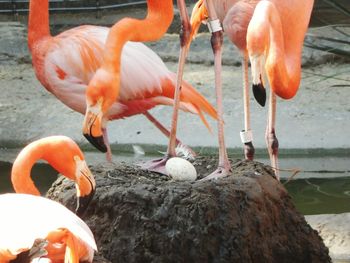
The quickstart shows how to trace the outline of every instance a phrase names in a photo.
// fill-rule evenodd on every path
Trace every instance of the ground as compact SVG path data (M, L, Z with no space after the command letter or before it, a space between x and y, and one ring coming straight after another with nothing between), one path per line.
M348 101L350 94L349 84L350 66L337 56L327 53L305 48L303 55L302 81L299 91L292 100L278 100L276 132L279 139L282 155L293 150L300 151L320 149L332 152L350 148L350 140L344 140L343 134L350 133L350 107ZM3 147L20 146L36 138L57 134L63 134L71 137L83 146L89 145L81 133L83 116L70 110L42 87L35 77L26 45L26 26L18 23L2 23L0 29L1 50L0 55L0 123L0 142ZM226 134L226 143L229 148L242 148L238 133L243 127L243 109L240 58L238 51L225 39L223 75L224 115ZM160 149L151 145L167 145L167 139L141 115L122 120L111 122L108 127L111 142L115 151L121 150L123 145L127 145L127 150L131 150L131 144L145 144L152 152ZM198 89L207 99L215 105L213 66L208 34L201 34L192 45L185 71L185 79ZM197 117L190 114L181 114L178 137L191 146L202 148L217 147L216 124L213 120L209 120L214 132L208 132ZM149 44L163 59L170 70L176 71L179 44L177 35L170 34L165 36L160 42ZM251 115L255 146L265 152L264 134L268 107L262 108L251 97ZM164 125L170 126L171 107L157 107L151 111ZM325 29L310 29L315 34L323 34Z

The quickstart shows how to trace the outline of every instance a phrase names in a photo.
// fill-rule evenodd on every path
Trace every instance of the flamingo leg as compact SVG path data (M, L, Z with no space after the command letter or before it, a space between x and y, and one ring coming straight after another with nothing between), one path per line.
M152 171L167 175L167 173L165 169L165 165L168 159L176 156L176 152L175 148L177 143L176 142L176 138L178 115L179 105L180 101L181 85L182 81L185 62L188 51L188 47L190 43L191 26L185 2L184 0L177 0L177 4L180 12L181 21L180 42L180 52L178 64L176 84L174 96L174 102L170 133L169 137L169 141L166 155L163 158L151 161L141 165L141 168Z
M250 123L250 107L249 98L250 100L249 93L248 71L248 56L246 52L244 52L243 59L242 58L243 78L243 91L244 113L244 130L242 130L240 134L241 136L242 143L244 144L244 150L245 158L249 160L253 160L255 151L252 141L253 141L252 133Z
M219 161L218 168L212 173L206 177L201 180L217 179L228 176L231 171L231 166L228 157L225 144L224 135L223 107L222 100L222 80L221 76L222 66L222 53L223 33L221 27L215 28L211 26L212 30L211 44L214 55L215 79L216 98L217 102L218 126L219 155ZM205 0L208 8L209 19L209 23L214 22L218 20L212 0Z
M266 131L265 136L267 146L270 158L272 168L274 169L275 173L276 176L278 180L280 179L279 175L278 154L278 149L279 145L278 140L275 133L276 110L276 96L274 92L270 89L269 111L269 113Z
M190 43L190 38L191 26L185 2L184 0L177 0L178 7L180 12L181 21L180 42L180 52L177 71L177 75L175 91L174 96L174 104L172 118L169 141L167 152L168 156L172 157L176 156L175 148L176 144L176 139L177 125L179 105L180 101L181 87L182 82L185 63L188 51L188 47Z
M165 136L169 138L170 136L170 131L166 128L156 119L147 111L144 113L143 113L145 117L155 125ZM196 153L188 146L184 144L178 139L176 137L176 149L179 148L180 148L190 156L195 157L196 155Z
M109 141L108 136L107 130L106 128L102 128L103 138L105 144L107 149L106 155L106 159L108 162L112 162L112 154Z

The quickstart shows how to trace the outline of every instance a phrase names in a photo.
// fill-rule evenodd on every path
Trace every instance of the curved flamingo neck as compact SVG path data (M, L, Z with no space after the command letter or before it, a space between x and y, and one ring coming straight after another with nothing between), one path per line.
M173 2L170 0L147 0L148 8L148 12L146 18L142 20L130 18L125 18L121 20L112 27L106 41L104 60L102 67L114 72L120 72L120 64L122 48L127 41L134 41L138 42L151 41L155 41L162 37L169 27L173 19Z
M301 76L301 56L303 41L307 29L307 25L310 17L309 7L305 6L291 7L286 11L284 11L285 6L281 4L280 8L272 2L266 1L262 1L257 4L248 27L247 38L247 48L249 52L250 58L257 58L266 56L265 68L270 85L275 94L285 99L292 98L296 93L299 87ZM293 15L300 14L300 18L294 18L297 20L291 23L286 14L282 12L293 12Z
M276 9L270 7L269 12L270 31L269 29L270 38L268 52L265 67L271 87L275 94L285 99L288 99L294 97L299 88L301 76L301 61L302 43L294 43L293 48L286 48L285 41L292 41L292 39L286 38L282 30L282 25L280 17L278 14Z
M16 159L13 165L11 175L11 179L14 190L18 193L23 193L36 195L40 195L40 193L34 184L31 178L31 171L33 166L39 159L43 159L44 152L45 146L36 143L32 143L34 144L29 145L22 150Z
M49 21L49 4L48 0L30 0L29 12L28 31L28 45L30 50L32 50L34 44L43 38L50 36Z

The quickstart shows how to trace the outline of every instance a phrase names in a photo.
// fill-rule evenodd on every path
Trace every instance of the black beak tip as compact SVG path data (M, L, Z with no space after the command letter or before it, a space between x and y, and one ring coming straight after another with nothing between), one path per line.
M252 89L253 89L253 93L256 100L262 107L264 107L266 102L266 91L262 83L258 83L260 84L253 84Z
M103 136L93 137L92 135L85 133L84 132L84 137L96 148L100 151L104 153L108 152L107 151L107 148L104 142Z

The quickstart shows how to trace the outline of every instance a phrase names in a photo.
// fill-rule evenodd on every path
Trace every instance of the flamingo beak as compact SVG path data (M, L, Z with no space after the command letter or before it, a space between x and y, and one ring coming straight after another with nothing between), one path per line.
M88 106L86 112L84 121L83 126L83 134L86 139L95 147L100 151L105 153L107 150L106 144L105 144L102 132L102 117L103 115L101 107L101 103L98 103L94 106Z
M104 142L103 136L101 136L95 137L90 134L86 133L83 134L86 139L97 149L102 152L105 153L107 152L107 148Z
M257 102L263 107L265 106L266 100L266 91L262 83L263 82L257 84L253 84L252 87L252 88L254 96Z
M77 206L75 211L78 216L82 216L86 210L92 199L94 195L96 187L96 185L94 177L84 160L80 160L76 157L77 167L77 173L76 177L80 179L78 179L77 190Z
M262 61L264 61L264 59L261 55L259 56L253 55L249 55L251 63L251 70L252 74L253 82L252 88L254 96L257 102L263 107L265 106L266 100L266 91L263 84L262 73L264 70Z

